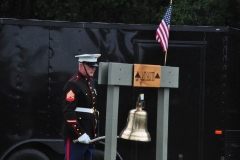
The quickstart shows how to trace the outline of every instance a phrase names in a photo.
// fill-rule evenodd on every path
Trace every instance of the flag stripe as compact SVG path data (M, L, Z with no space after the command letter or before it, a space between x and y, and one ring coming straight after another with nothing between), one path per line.
M163 52L165 52L168 48L168 42L170 27L171 12L172 8L171 5L170 5L166 12L166 15L165 13L164 17L158 27L156 33L156 39L162 46Z

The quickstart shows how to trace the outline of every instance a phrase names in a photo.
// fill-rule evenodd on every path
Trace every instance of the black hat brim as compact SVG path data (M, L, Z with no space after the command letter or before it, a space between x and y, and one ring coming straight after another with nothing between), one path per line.
M98 63L96 62L88 62L84 61L83 63L87 64L89 66L94 67L98 67Z

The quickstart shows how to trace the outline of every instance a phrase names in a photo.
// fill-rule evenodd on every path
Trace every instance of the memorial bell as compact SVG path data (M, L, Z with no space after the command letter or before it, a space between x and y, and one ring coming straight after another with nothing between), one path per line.
M147 129L147 112L141 109L143 108L145 104L144 99L144 94L139 94L138 101L137 99L136 105L136 109L134 109L130 110L128 117L126 126L125 127L121 132L119 136L121 138L131 140L147 142L151 141L151 138L149 133Z

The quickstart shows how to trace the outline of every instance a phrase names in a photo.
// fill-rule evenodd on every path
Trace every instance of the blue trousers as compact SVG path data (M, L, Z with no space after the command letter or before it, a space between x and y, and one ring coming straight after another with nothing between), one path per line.
M69 139L64 139L65 145L65 160L92 160L92 155L95 149L95 146L91 144L75 143L73 143L73 140Z

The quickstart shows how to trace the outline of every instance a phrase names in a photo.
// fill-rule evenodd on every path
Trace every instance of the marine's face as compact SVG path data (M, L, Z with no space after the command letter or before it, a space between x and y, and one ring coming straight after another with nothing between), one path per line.
M80 73L81 73L85 76L89 76L88 75L92 77L94 74L96 70L96 67L88 66L90 65L80 63L79 65L79 69ZM84 65L86 69L86 70L85 72ZM87 74L86 72L87 70Z
M89 66L85 64L86 72L87 70L88 75L92 77L94 74L96 70L96 67L90 66Z

